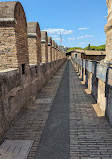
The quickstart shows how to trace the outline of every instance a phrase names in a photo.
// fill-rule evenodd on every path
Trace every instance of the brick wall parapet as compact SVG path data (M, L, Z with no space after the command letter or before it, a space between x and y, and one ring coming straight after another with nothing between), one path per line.
M40 64L41 62L41 38L40 27L38 22L27 22L27 26L28 40L28 44L29 60L29 64Z
M41 31L41 47L42 59L42 63L47 63L48 61L48 39L47 32L45 31Z
M23 70L23 66L24 68L24 72L28 72L29 63L28 48L27 29L27 25L25 13L23 8L20 2L0 2L0 33L1 31L0 37L0 41L1 45L0 52L1 56L0 57L0 69L11 68L19 68L19 69L22 74Z
M52 38L50 37L48 37L48 62L51 62L52 60Z
M18 114L23 108L28 106L29 102L33 101L36 97L39 91L48 81L48 80L52 78L55 73L63 64L66 60L66 58L60 59L55 58L55 47L55 43L52 38L48 38L46 31L40 31L40 27L38 22L28 22L27 24L25 13L23 8L20 2L15 2L11 1L9 2L0 2L0 60L0 109L1 107L0 116L0 142L3 138L3 135L8 129L11 123Z
M56 41L52 40L52 61L55 61L55 42Z

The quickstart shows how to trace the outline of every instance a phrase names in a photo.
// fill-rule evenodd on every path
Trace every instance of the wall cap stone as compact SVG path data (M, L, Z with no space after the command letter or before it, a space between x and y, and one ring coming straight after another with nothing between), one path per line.
M37 34L35 33L28 33L28 37L37 37Z
M50 37L48 37L48 46L51 46L52 44L52 38Z
M8 22L13 23L15 23L16 25L17 22L15 18L0 18L0 23Z
M1 23L6 22L12 22L16 23L16 21L15 21L17 17L16 16L16 12L18 12L17 9L18 6L21 8L24 14L25 20L26 22L26 18L24 10L22 4L18 1L9 1L5 2L0 2L0 17L1 21L0 22L3 22ZM26 24L25 24L26 26L28 25Z
M27 31L28 37L38 37L36 36L41 37L40 28L39 23L37 22L27 22Z
M48 41L47 32L45 31L41 31L41 43L47 43Z
M19 73L19 69L15 68L10 68L8 69L0 70L0 76L11 76L15 75Z

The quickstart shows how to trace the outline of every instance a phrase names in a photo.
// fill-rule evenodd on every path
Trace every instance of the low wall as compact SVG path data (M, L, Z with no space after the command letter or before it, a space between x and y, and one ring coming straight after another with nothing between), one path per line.
M72 61L74 66L76 70L80 75L80 76L87 87L89 91L93 96L95 100L99 105L102 111L109 120L109 121L112 126L112 67L109 67L108 64L102 64L97 61L94 61L82 59L78 59L72 58Z
M14 118L15 118L22 108L26 107L29 104L34 101L39 91L48 81L48 80L52 78L55 73L63 64L66 60L67 59L62 59L57 61L46 63L44 63L40 65L32 65L30 66L28 71L27 74L21 74L19 73L19 69L8 69L0 71L0 140L2 139L4 134L8 129L10 125Z

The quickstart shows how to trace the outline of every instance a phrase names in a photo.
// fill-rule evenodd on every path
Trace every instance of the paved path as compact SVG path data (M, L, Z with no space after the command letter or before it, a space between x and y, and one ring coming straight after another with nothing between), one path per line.
M60 81L62 77L66 64L55 74L55 75L46 85L44 88L42 88L41 92L39 92L38 96L35 102L33 103L21 113L20 113L18 117L14 122L10 129L6 134L5 137L6 139L15 140L32 140L34 141L32 147L28 156L27 159L34 159L34 158L41 136L43 130L47 119L54 99L56 95L57 90L59 86ZM4 159L2 158L0 158L0 159ZM22 159L24 158L19 158Z
M112 158L112 128L109 124L107 120L103 116L101 111L98 106L95 102L92 96L92 95L86 93L85 89L87 88L83 85L82 85L80 80L71 63L70 65L70 75L69 73L70 81L70 159L108 159Z
M112 128L109 124L91 95L86 93L86 88L81 82L78 75L75 71L71 62L69 60L57 73L52 80L48 82L48 83L42 90L39 94L35 102L32 104L21 113L20 114L19 118L15 120L14 124L12 125L10 129L5 136L7 139L16 140L29 140L34 141L27 159L112 159Z
M67 65L65 69L59 86L56 96L52 105L51 111L50 111L48 119L46 123L44 131L43 131L41 140L39 144L39 146L36 153L35 159L69 159L69 147L70 143L69 136L69 63L67 63Z

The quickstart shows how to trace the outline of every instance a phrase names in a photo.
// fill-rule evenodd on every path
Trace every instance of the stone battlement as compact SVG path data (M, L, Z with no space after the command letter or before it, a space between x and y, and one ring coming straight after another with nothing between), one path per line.
M11 123L20 111L22 109L33 101L37 95L39 90L48 82L48 80L52 78L55 73L61 66L65 62L66 58L65 53L64 55L63 50L55 48L52 44L52 38L48 36L46 31L40 31L40 27L38 22L27 22L24 10L20 2L0 2L0 60L0 141L4 134L9 127Z

